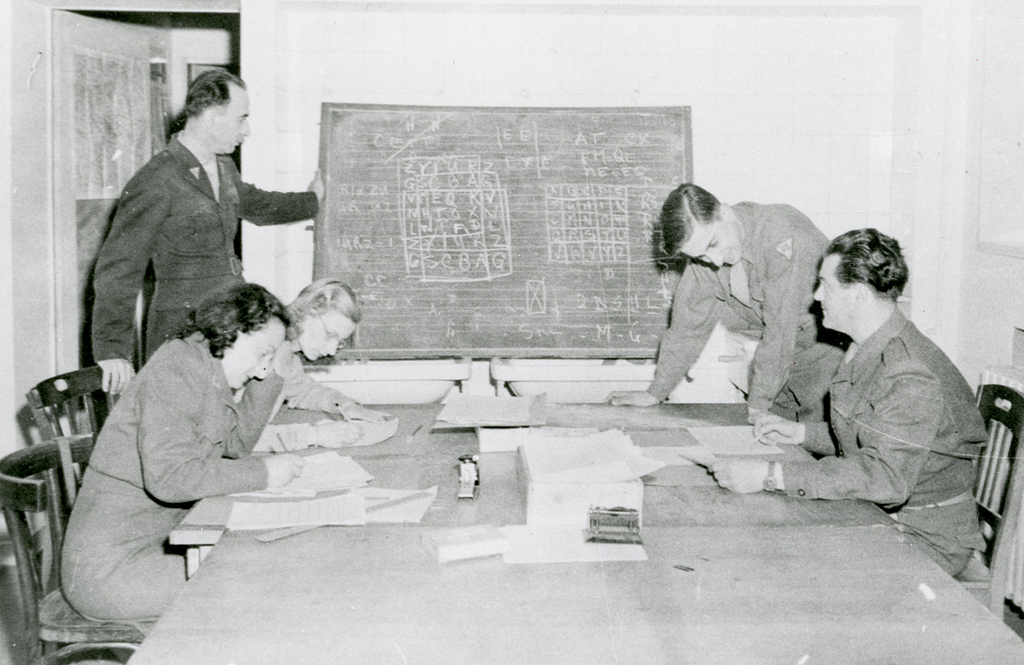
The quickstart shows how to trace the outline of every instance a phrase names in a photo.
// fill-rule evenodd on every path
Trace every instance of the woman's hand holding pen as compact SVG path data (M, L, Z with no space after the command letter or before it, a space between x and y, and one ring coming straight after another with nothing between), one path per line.
M772 413L759 412L754 420L753 427L753 433L755 440L765 445L780 444L799 444L805 442L806 428L804 424L788 420Z
M302 457L292 454L274 454L263 459L268 471L268 489L278 489L284 487L294 478L300 476L306 461Z

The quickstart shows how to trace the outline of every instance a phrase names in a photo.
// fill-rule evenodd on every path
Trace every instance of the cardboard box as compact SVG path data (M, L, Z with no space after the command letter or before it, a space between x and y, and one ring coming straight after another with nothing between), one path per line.
M571 525L586 529L588 525L588 513L591 507L615 508L620 507L638 510L642 522L643 496L643 483L639 478L621 479L615 477L630 476L629 468L625 461L604 459L597 462L591 470L578 468L552 472L552 457L559 456L566 457L565 445L547 447L542 440L521 445L518 452L518 476L521 493L525 500L527 525Z

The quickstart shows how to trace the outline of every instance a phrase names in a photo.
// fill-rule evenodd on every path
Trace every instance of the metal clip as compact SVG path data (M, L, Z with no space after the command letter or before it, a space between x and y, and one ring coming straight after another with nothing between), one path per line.
M459 456L459 487L457 495L457 499L475 499L478 492L480 483L478 465L479 456L471 454Z

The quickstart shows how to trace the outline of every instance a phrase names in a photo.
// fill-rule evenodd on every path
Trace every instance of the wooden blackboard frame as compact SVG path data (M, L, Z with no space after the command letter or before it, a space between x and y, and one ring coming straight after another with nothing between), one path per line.
M327 197L315 227L314 278L335 277L345 280L359 293L365 315L350 348L340 351L330 363L346 359L471 357L476 358L651 358L656 356L658 340L667 323L671 293L678 276L669 266L674 263L656 255L654 225L665 195L680 183L694 179L690 107L603 107L581 108L549 107L445 107L326 103L322 107L320 154L320 168L327 182ZM464 121L473 129L480 118L513 124L512 130L504 126L495 130L497 135L486 150L488 159L501 156L509 169L516 158L526 161L529 157L508 157L517 147L501 142L501 135L511 136L511 141L530 133L530 121L535 131L532 136L537 182L522 184L515 177L525 180L528 176L503 174L502 188L495 187L497 208L502 208L506 220L515 217L507 233L507 244L500 247L511 263L523 264L536 257L536 250L513 248L514 235L521 234L536 241L546 228L552 215L549 208L544 219L537 210L516 215L509 211L511 193L517 187L534 190L544 188L548 208L553 200L599 199L598 193L613 192L605 200L598 201L597 206L617 206L616 195L643 190L645 202L644 229L637 230L632 208L621 214L628 244L638 245L637 233L650 234L645 246L632 250L639 255L621 271L616 266L617 279L624 280L630 288L603 294L620 309L614 311L609 303L587 315L598 334L608 330L608 343L538 344L534 342L517 344L506 339L493 343L477 343L448 346L436 343L436 333L432 343L395 343L379 345L380 340L412 330L421 331L426 339L431 318L452 314L448 329L455 318L462 328L452 336L467 334L483 320L474 306L461 304L446 311L444 302L437 301L424 305L419 297L401 296L408 307L424 307L426 312L387 327L382 321L388 315L380 301L388 292L377 287L390 280L396 289L406 288L412 279L430 283L430 274L410 274L408 220L407 202L411 192L389 192L399 197L399 209L380 214L374 221L363 220L365 201L375 200L369 190L387 190L388 184L372 180L380 163L396 159L428 161L444 160L452 172L467 173L480 166L459 164L459 160L474 152L458 143L471 133L444 135L440 127ZM545 178L540 164L545 156L552 162L568 160L567 151L556 149L570 144L560 135L561 144L545 143L537 137L553 133L546 123L591 124L612 123L614 132L600 132L625 137L627 133L641 135L656 133L662 143L652 148L637 148L636 154L651 150L659 160L657 180L636 174L653 172L647 163L628 162L632 152L617 144L615 156L593 149L593 156L601 155L605 163L587 168L576 166L587 177L577 174L578 183ZM380 248L385 240L392 249L398 241L406 246L405 275L385 271L375 276L361 271L360 254L369 244ZM468 284L476 282L481 293L506 279L529 290L530 277L503 275L500 270L462 276L440 292L453 299L470 293ZM643 309L643 340L638 343L613 342L611 331L614 326L616 336L622 339L624 324L612 322L615 316L638 317ZM440 137L437 142L454 141L453 149L432 152L429 146L409 147L432 133ZM506 304L506 310L495 315L500 319L507 316L511 323L492 335L509 335L511 325L525 337L524 327ZM566 268L570 258L566 257L551 269L554 273L578 271L577 266ZM633 276L641 274L650 288L633 290ZM395 238L381 220L391 225L390 214L401 230L401 237ZM383 135L403 119L409 126L396 128L393 135ZM537 193L518 197L536 205ZM547 228L549 261L551 257L551 231ZM566 173L571 167L559 164L557 173ZM493 259L480 262L490 267L497 261ZM572 132L559 126L559 132L568 136ZM513 251L520 252L519 261L513 262ZM544 287L545 276L536 281ZM634 320L628 334L633 338ZM635 124L637 131L625 132ZM426 261L415 264L422 269ZM543 227L539 232L530 225ZM538 327L538 337L545 332ZM339 232L347 237L339 240Z

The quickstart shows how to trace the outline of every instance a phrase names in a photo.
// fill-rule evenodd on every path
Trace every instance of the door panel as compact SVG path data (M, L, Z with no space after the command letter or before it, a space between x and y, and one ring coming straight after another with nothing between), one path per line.
M66 11L54 11L54 225L57 319L57 360L62 371L91 362L88 321L92 301L91 278L96 257L109 226L112 213L124 184L164 145L168 104L166 64L169 53L167 30L159 28L90 17Z

